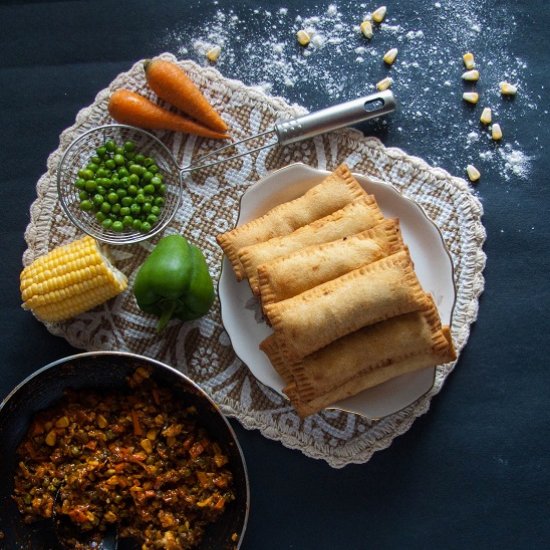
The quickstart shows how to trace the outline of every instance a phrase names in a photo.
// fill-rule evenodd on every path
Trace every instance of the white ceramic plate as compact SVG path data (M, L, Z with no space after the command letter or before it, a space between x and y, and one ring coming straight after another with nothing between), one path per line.
M385 217L398 217L404 241L409 247L417 275L425 291L432 294L436 302L443 324L450 324L456 296L452 261L437 226L428 218L421 207L401 194L392 185L358 174L353 174L369 194L374 194ZM228 260L224 256L219 286L222 320L236 353L258 380L282 395L283 381L259 347L260 342L273 332L262 320L259 304L252 294L247 281L238 282ZM278 204L295 199L323 180L329 173L301 164L294 164L271 173L249 188L242 198L237 226L260 216ZM401 410L429 391L433 384L435 369L431 368L403 375L335 404L332 408L353 412L369 418L379 418Z

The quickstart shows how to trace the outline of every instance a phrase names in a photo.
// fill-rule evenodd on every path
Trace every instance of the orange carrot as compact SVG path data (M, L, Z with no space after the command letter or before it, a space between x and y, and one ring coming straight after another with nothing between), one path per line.
M187 133L214 139L228 139L227 135L212 130L193 121L166 110L138 94L126 89L119 89L113 93L109 101L108 109L111 116L119 123L132 125L149 129L161 129Z
M145 61L144 66L147 81L152 90L162 99L176 107L202 124L216 131L226 133L229 128L199 89L181 68L177 64L160 59Z

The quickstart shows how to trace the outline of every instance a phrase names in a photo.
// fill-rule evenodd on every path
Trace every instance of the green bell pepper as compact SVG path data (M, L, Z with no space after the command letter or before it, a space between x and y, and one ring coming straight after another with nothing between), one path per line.
M161 239L139 269L135 279L133 290L138 306L142 311L156 315L160 317L157 327L158 332L163 330L170 319L177 318L185 321L198 318L206 314L214 302L214 290L212 281L203 253L195 246L190 244L183 236L175 234Z

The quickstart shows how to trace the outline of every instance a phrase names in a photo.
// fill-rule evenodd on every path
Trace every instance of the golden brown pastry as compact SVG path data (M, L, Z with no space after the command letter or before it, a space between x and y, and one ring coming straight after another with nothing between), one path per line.
M391 317L426 308L428 299L417 278L407 249L357 269L286 300L269 304L264 307L265 314L273 328L282 354L286 362L293 363L336 340L365 326L385 320Z
M299 198L279 205L270 210L264 215L232 230L217 236L217 241L230 261L234 269L238 280L242 280L244 275L238 255L239 250L246 246L262 242L274 237L288 234L303 226L328 215L356 199L365 196L366 192L352 175L347 166L343 164L319 184L309 190Z
M247 278L254 294L259 295L258 267L263 264L315 244L327 243L364 230L369 229L382 222L384 218L373 196L368 195L348 204L343 208L327 216L302 227L287 235L273 238L261 243L245 247L239 251L238 255Z
M442 327L432 299L427 309L398 316L376 324L368 326L337 340L324 348L304 358L292 366L286 362L275 335L269 337L261 343L261 348L268 356L275 369L280 373L286 384L284 390L299 414L303 417L314 413L332 404L397 376L423 368L431 367L454 360L456 356L448 327Z
M258 266L258 283L261 300L263 305L287 299L360 267L395 253L404 247L397 219L388 219L368 230L327 243L307 247Z

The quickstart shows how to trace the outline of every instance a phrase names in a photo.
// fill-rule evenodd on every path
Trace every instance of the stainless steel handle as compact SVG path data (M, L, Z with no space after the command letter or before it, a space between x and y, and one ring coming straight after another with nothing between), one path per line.
M381 116L391 112L396 109L396 102L393 93L388 90L337 105L290 120L275 124L274 129L280 145L286 145L340 128L373 118Z

